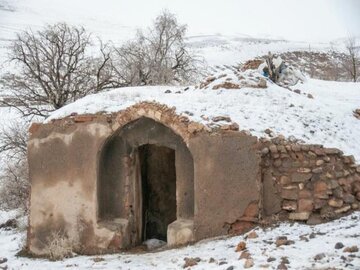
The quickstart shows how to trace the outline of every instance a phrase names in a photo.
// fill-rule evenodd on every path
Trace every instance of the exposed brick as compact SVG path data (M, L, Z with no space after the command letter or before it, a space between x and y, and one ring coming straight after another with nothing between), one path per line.
M88 122L92 121L95 117L92 115L77 115L73 117L75 123L79 123Z

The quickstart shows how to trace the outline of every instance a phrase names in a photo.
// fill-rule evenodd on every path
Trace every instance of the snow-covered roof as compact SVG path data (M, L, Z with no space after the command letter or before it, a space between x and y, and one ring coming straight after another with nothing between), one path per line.
M260 88L244 87L240 89L228 89L220 88L213 91L213 80L206 88L192 87L153 86L122 88L87 96L54 112L46 121L63 118L72 114L92 114L100 112L110 113L117 112L135 104L145 101L154 101L172 107L176 107L176 114L187 116L189 120L201 123L208 126L213 126L222 123L214 123L213 118L219 116L227 116L239 125L240 130L248 130L252 134L260 137L267 136L264 129L271 129L275 135L281 134L287 137L292 136L307 143L322 144L327 147L335 147L343 150L345 154L352 154L359 162L360 158L360 145L358 141L360 137L360 120L353 116L353 111L360 107L360 83L347 83L323 81L309 79L290 88L284 88L267 81L267 88ZM224 76L220 76L222 80L240 84L240 79L231 75L231 80Z

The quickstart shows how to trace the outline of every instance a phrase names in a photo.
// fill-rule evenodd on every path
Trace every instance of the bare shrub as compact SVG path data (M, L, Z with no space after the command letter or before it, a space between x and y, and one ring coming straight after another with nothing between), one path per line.
M346 40L345 44L346 48L348 54L346 59L343 63L343 66L351 78L353 82L356 82L359 76L360 70L360 45L356 43L356 38L354 37L350 37Z
M3 169L0 176L0 207L7 210L20 208L27 211L28 207L28 201L30 188L28 176L28 166L26 158L27 144L27 123L20 123L16 122L9 125L8 127L4 127L0 135L0 152L2 156Z
M2 184L0 190L0 200L1 208L6 210L15 209L19 208L27 211L28 207L28 203L30 187L28 179L28 168L26 162L23 161L17 164L11 164L7 165L1 177Z
M48 237L45 250L47 250L48 254L50 260L61 260L65 258L68 258L73 257L73 241L66 236L65 234L60 231L58 231L50 234L50 236Z

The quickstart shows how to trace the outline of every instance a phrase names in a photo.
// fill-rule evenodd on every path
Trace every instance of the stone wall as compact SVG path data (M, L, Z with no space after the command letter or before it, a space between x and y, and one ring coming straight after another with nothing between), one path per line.
M282 213L285 219L306 221L309 224L315 224L335 218L344 214L352 209L358 209L360 204L360 166L356 165L353 156L345 156L340 150L333 148L324 148L320 145L309 145L286 141L283 137L278 137L270 140L260 139L260 152L262 157L263 193L263 200L261 204L262 212L265 216L270 216L274 214Z

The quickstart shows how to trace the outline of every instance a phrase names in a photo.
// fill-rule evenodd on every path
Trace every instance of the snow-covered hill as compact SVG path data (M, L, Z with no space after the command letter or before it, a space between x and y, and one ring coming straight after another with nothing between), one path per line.
M241 130L247 130L259 137L266 136L265 131L268 127L277 134L281 134L287 137L293 136L308 143L322 144L328 147L336 147L353 156L360 162L360 146L358 142L360 135L360 120L354 117L353 112L360 106L360 83L342 83L309 79L307 82L294 85L291 89L300 90L300 94L278 86L268 81L268 88L251 88L214 90L210 87L206 89L196 89L192 87L184 91L184 88L156 87L121 88L98 94L88 96L64 107L52 114L48 120L64 117L73 113L115 112L142 101L156 101L171 107L175 106L178 114L183 114L191 120L200 122L206 125L211 125L211 118L217 116L228 116L239 125ZM238 79L228 71L228 76L222 77L219 81L230 81L236 84ZM166 89L171 89L171 93L165 93Z
M103 0L101 5L96 4L96 1L76 0L51 1L41 0L0 0L0 64L5 58L6 52L11 40L14 39L16 33L29 28L35 31L40 29L46 24L52 24L58 22L65 22L76 25L83 25L94 37L99 36L105 41L111 40L114 44L120 44L125 41L131 39L135 33L137 28L144 27L152 22L151 20L137 21L131 21L118 14L122 14L122 9L127 8L130 12L136 12L136 5L126 4L122 1L117 2L112 0ZM289 41L280 39L262 38L256 38L246 35L235 35L231 36L227 35L215 34L217 35L208 35L188 36L187 41L190 47L204 57L209 66L220 65L233 65L245 61L254 57L266 54L270 51L276 53L291 51L328 51L332 49L342 50L341 41L338 40L332 43L311 43L296 41Z
M328 43L314 43L310 44L305 42L293 41L274 39L262 39L250 37L238 36L206 35L202 36L193 36L188 38L188 45L206 59L209 66L224 65L234 65L259 56L266 55L269 51L273 53L279 53L297 51L328 52L335 49L342 50L341 43L332 44Z

